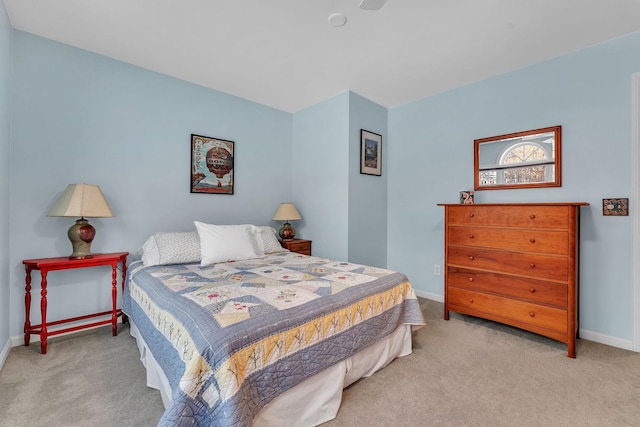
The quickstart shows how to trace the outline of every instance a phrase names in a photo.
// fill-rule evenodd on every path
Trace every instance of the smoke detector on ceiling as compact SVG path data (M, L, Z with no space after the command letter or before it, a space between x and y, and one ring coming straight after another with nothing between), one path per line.
M336 27L340 27L344 25L346 23L347 19L345 15L341 13L334 13L329 16L328 21L332 26Z
M377 10L381 9L384 5L386 1L387 0L361 0L359 7L362 9L369 10Z

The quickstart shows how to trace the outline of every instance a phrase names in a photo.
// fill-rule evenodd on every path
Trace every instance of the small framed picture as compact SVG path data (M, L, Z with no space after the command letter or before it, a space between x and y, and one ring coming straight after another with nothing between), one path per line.
M378 134L361 129L361 156L360 173L370 175L381 176L382 152L382 136Z
M470 191L464 190L460 192L460 204L473 204L474 202L474 191Z
M234 143L235 142L191 134L191 193L228 194L234 194Z
M628 216L628 198L610 198L606 199L603 199L603 216Z

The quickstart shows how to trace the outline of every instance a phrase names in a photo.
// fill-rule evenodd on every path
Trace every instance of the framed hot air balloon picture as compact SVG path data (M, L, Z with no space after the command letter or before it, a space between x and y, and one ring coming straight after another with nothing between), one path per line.
M191 193L228 194L234 194L234 142L220 139L191 134Z

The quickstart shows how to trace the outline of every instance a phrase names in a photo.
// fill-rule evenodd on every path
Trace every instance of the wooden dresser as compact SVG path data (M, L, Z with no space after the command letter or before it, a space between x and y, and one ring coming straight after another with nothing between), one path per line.
M458 204L438 204L445 207L444 319L448 321L450 310L515 326L566 343L569 357L575 358L578 326L578 299L579 221L580 206L589 205L582 202L561 203L491 204L462 205Z

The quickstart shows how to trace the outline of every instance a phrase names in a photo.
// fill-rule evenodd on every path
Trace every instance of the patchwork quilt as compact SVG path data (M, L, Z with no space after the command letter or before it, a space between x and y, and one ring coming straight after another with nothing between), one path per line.
M203 266L195 264L144 267L139 260L129 267L122 309L135 323L156 360L163 368L173 391L172 401L160 422L160 426L249 426L260 409L280 394L315 374L371 345L403 325L421 326L425 323L414 292L404 274L388 270L281 251L261 258Z

